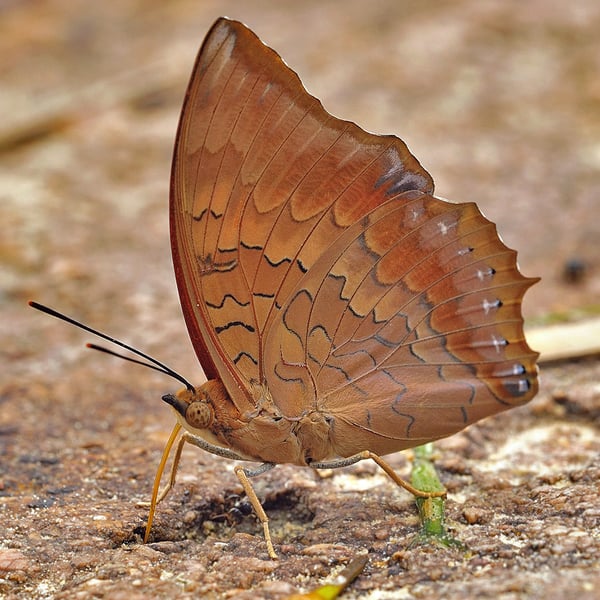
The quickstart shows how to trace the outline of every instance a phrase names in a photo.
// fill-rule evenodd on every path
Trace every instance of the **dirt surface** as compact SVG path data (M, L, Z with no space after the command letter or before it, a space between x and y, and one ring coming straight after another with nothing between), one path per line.
M308 469L279 467L256 479L255 486L269 516L280 561L269 561L259 526L249 509L229 462L191 449L184 451L178 484L158 510L150 544L140 544L148 511L137 503L149 498L155 470L171 427L171 414L159 396L178 387L158 374L84 349L91 337L26 307L29 298L44 302L140 347L197 382L203 380L181 318L171 264L167 225L167 201L171 149L183 93L198 46L214 19L223 14L245 21L286 59L331 112L376 132L400 134L436 181L438 195L459 201L476 200L509 245L518 248L523 273L544 277L527 295L525 310L529 320L597 311L600 283L598 263L600 172L600 4L595 0L574 0L565 4L541 1L371 2L141 2L95 3L67 0L0 4L0 110L0 279L2 372L0 406L0 596L10 598L278 598L313 587L366 549L370 562L344 598L545 598L597 598L599 594L600 364L594 359L542 368L541 393L529 406L487 421L437 445L439 474L449 490L448 519L467 551L410 546L418 523L412 497L394 487L372 464L362 464L321 478ZM401 474L409 471L406 453L390 458Z

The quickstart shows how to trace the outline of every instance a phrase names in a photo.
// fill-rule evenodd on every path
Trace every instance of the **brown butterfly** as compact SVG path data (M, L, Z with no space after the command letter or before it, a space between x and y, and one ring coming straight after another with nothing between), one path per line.
M186 442L227 458L262 462L254 471L238 466L235 470L262 523L270 556L275 557L266 516L248 478L283 463L322 468L340 467L371 457L400 485L407 486L380 456L448 436L485 417L528 402L537 392L536 356L524 340L521 304L524 293L538 279L522 277L516 265L516 252L506 247L474 203L454 204L433 197L433 180L398 137L374 135L329 114L282 59L242 23L221 18L212 26L197 56L183 107L176 140L171 179L170 221L173 258L181 305L192 341L208 382L162 398L174 408L178 418L157 473L145 540L150 532L155 506L173 486L182 447ZM158 494L158 486L169 452L180 437L168 486Z

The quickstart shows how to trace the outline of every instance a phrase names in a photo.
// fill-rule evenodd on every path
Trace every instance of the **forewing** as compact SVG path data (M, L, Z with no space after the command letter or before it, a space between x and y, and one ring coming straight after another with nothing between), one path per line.
M172 249L179 294L191 339L208 378L221 378L240 411L248 409L256 402L252 392L272 369L264 357L264 343L268 332L282 307L333 240L391 196L408 190L433 191L433 181L400 140L393 136L375 136L326 112L319 101L307 93L297 76L243 24L220 18L209 32L197 59L185 100L177 136L172 172L170 213Z

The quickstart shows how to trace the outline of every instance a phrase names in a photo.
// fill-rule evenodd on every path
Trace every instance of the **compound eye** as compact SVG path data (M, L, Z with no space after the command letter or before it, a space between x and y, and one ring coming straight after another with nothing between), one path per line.
M185 413L185 417L188 424L195 429L207 429L213 420L213 410L206 402L200 401L195 401L188 406Z

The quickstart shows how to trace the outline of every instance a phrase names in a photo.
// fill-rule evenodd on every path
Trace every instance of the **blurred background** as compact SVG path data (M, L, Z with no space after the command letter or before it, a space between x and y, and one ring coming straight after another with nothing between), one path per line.
M170 157L182 98L196 52L209 26L221 14L244 21L298 72L310 92L320 98L329 111L376 133L397 133L434 177L437 195L455 201L475 201L498 228L506 244L517 249L523 273L544 279L526 295L525 312L530 320L592 307L599 300L600 284L598 241L600 237L600 6L593 0L552 3L542 1L470 0L443 2L382 0L337 2L202 1L90 3L82 0L12 1L0 1L0 167L1 285L7 358L27 350L33 318L23 301L34 298L76 313L86 320L112 329L123 318L133 333L142 333L145 346L166 333L156 322L178 318L167 231L167 206ZM177 343L185 344L186 334L178 332Z

